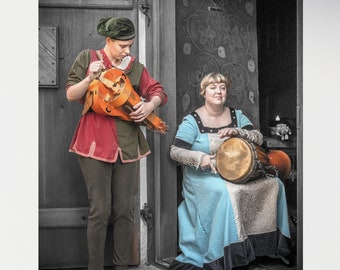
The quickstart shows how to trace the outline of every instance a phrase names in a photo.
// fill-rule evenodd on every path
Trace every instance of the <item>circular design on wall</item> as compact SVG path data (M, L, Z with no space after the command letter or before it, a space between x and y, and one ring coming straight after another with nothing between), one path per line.
M190 86L194 87L198 87L200 83L204 76L210 72L219 72L220 68L219 64L216 60L216 59L210 56L205 54L200 54L202 55L197 55L190 64L188 68L188 79Z
M222 37L221 45L225 48L226 59L232 62L239 62L245 56L248 51L250 43L250 37L248 29L245 23L241 19L240 17L231 14L227 14L221 18L219 26L219 30Z
M188 17L187 23L187 31L193 43L199 51L208 53L213 54L221 44L221 40L220 35L216 30L217 29L216 24L216 18L212 16L210 12L200 10Z
M248 98L248 80L249 82L247 71L244 67L238 64L233 64L229 63L222 66L223 74L228 76L231 79L232 83L228 93L228 100L229 100L231 96L235 97L238 103L242 102L244 98Z
M190 55L191 53L191 43L187 42L185 42L183 46L183 53L186 55Z
M191 103L191 98L188 92L190 91L188 89L183 96L182 95L181 102L183 112L187 111L187 110L189 107Z
M246 54L249 48L250 38L249 31L246 25L239 16L236 16L232 14L226 14L222 16L215 16L208 12L203 10L198 10L190 16L187 21L187 32L193 44L200 52L204 52L209 54L213 54L229 62L239 62Z
M255 9L253 4L249 2L248 1L245 5L245 9L247 13L251 16L253 15Z
M253 59L249 59L248 62L248 68L250 72L251 70L252 74L254 72L256 68L255 63Z

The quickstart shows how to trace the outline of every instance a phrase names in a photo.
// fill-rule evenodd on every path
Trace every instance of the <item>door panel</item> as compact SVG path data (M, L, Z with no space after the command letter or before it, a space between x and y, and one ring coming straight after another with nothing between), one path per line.
M40 55L45 55L45 63L41 66L39 71L40 77L47 74L39 88L39 269L78 267L86 267L87 261L86 226L87 222L88 204L85 186L75 153L68 152L68 148L82 111L82 104L70 103L66 100L64 87L69 69L80 50L91 48L100 50L105 44L104 38L97 34L96 26L100 18L112 16L125 16L131 19L138 28L137 21L138 10L133 5L134 1L75 1L53 1L55 3L45 0L39 2L39 27L44 26L48 29L57 29L55 44L49 44L50 38L40 40ZM135 199L135 226L133 246L133 253L129 264L133 265L139 264L139 190ZM109 225L105 259L106 265L112 265L112 226ZM56 54L56 64L49 60L44 53L49 49ZM49 81L49 74L56 76L57 83L47 85ZM132 54L138 56L138 43L132 49ZM47 69L52 66L56 69L56 73Z

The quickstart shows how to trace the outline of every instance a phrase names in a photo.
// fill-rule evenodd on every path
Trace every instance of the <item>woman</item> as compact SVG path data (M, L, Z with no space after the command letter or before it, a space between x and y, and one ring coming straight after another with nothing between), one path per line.
M130 19L119 17L101 19L97 27L98 34L105 37L106 44L103 49L97 50L84 50L79 53L72 66L67 79L66 94L68 101L79 101L84 103L84 110L79 122L70 146L69 151L77 154L87 189L90 208L88 220L87 234L88 252L88 270L104 270L104 251L107 227L112 207L113 225L113 264L115 270L122 270L127 268L130 261L134 219L134 194L139 172L139 160L150 154L149 146L140 128L139 123L143 122L153 110L167 102L167 96L163 90L162 85L150 76L146 68L130 54L130 48L134 45L135 33L135 28ZM134 121L126 121L114 116L103 116L93 111L86 96L87 91L91 83L104 71L114 68L120 69L127 75L135 91L145 99L134 106L134 111L128 116Z
M169 269L201 269L228 270L238 266L247 265L258 256L268 256L282 258L288 265L290 253L290 236L287 207L284 187L279 178L271 177L249 181L245 184L238 184L224 180L216 170L216 152L223 141L230 137L236 136L245 138L261 146L263 137L259 131L253 128L252 124L242 111L225 106L227 95L231 82L227 77L217 73L211 73L202 78L200 94L205 98L205 104L185 117L179 127L169 154L172 159L185 166L183 172L182 195L184 199L178 207L179 233L179 247L181 252L170 265Z

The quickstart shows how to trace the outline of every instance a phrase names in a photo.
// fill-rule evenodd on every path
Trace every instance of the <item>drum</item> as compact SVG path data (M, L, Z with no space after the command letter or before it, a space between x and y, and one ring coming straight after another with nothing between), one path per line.
M274 167L277 171L280 178L284 179L288 177L291 171L291 161L289 156L288 155L288 154L281 150L270 150L268 154L267 155L269 162L270 166Z
M263 177L267 174L266 173L265 168L269 166L269 162L266 151L258 145L251 142L242 138L235 137L231 137L223 142L218 149L216 156L216 168L219 174L225 179L231 182L238 183L245 183L251 180Z

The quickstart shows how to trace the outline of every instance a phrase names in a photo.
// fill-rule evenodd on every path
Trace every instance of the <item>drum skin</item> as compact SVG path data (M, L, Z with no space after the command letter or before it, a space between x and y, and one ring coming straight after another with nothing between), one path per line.
M271 166L275 167L278 171L280 179L281 178L287 178L289 174L291 171L291 161L288 155L284 151L280 150L270 150L268 154L267 154L270 166Z
M222 177L227 180L236 183L243 183L255 178L258 177L259 173L258 163L262 163L268 166L268 161L265 153L260 148L249 142L244 139L236 137L232 137L223 142L219 148L216 154L216 166L217 170Z

